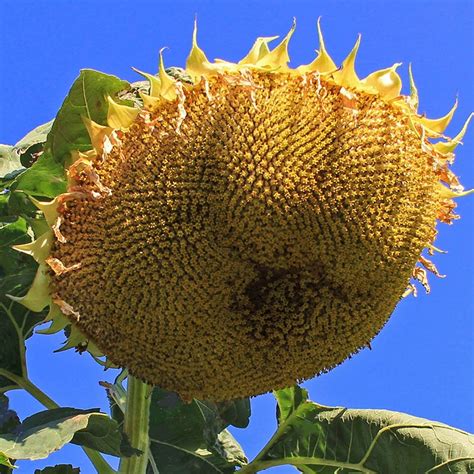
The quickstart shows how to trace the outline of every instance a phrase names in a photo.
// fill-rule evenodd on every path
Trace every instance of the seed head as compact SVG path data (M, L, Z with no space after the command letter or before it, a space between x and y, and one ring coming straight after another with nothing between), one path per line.
M29 299L40 293L39 306L50 305L53 320L62 313L115 364L127 367L132 374L148 382L180 393L184 398L225 399L254 395L289 385L332 368L368 344L381 329L414 277L427 287L426 270L439 274L434 265L421 254L424 248L433 249L436 222L454 220L452 198L464 194L448 165L466 127L452 140L431 141L440 138L455 109L436 121L417 114L417 92L411 77L411 96L401 96L401 80L396 71L399 63L359 80L354 66L359 40L339 69L327 53L319 26L320 53L313 63L290 70L287 48L294 26L280 44L270 51L268 43L275 38L258 38L248 55L237 64L224 61L210 62L196 43L196 29L185 72L192 81L180 81L165 72L162 57L158 76L146 74L151 90L142 96L143 106L135 108L120 105L110 97L107 127L85 120L94 148L88 153L76 153L68 170L69 190L51 203L38 203L53 229L37 243L21 247L25 251L34 248L41 266Z

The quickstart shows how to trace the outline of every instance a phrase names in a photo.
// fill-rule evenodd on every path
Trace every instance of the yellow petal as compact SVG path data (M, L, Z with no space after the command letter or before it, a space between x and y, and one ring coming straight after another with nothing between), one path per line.
M145 109L149 110L153 110L154 109L158 106L160 102L160 98L151 96L147 94L143 93L140 92L139 95L143 102Z
M56 304L52 303L50 306L49 312L44 322L51 322L51 325L47 328L40 330L35 331L40 334L44 334L48 335L50 334L54 334L64 329L68 325L70 324L69 320L63 315L60 309Z
M461 130L453 139L445 142L439 142L433 145L436 151L441 152L439 153L445 154L452 153L456 147L460 144L466 132L470 122L474 115L474 113L471 113Z
M75 150L71 152L71 157L70 161L69 166L73 165L77 160L87 160L91 161L98 156L94 149L88 150L84 152L82 152Z
M87 349L86 349L94 358L103 357L104 355L103 351L100 350L95 343L94 344L91 340L87 340ZM100 360L101 365L105 365L105 362L101 361ZM99 362L97 359L95 360Z
M317 26L318 30L319 44L319 53L315 60L307 65L301 66L297 69L302 72L308 72L317 71L321 73L334 72L337 68L337 67L332 59L327 52L321 28L320 21L321 18L318 18Z
M26 244L18 245L11 247L16 250L27 254L33 257L38 263L43 264L49 255L53 238L53 231L47 231L37 239L34 241Z
M421 118L418 120L423 126L426 130L428 135L433 135L442 134L445 130L449 124L452 118L457 107L458 103L457 98L455 103L451 110L444 116L438 119Z
M157 77L151 74L143 72L135 68L132 68L134 71L146 78L149 82L150 86L149 95L152 97L160 97L161 83L160 79Z
M111 135L113 128L107 126L103 126L93 121L87 117L82 116L82 119L85 125L89 135L93 149L98 153L102 153L105 138Z
M176 85L175 87L176 82L173 78L166 73L163 60L163 49L161 49L159 54L160 58L159 65L159 76L161 84L160 94L164 99L172 101L177 98Z
M238 64L243 65L248 64L252 65L256 65L259 60L260 60L270 52L268 45L268 43L278 38L278 36L274 36L272 37L261 37L257 38L254 44L247 55L241 60L240 60Z
M186 62L186 70L195 80L199 80L202 75L209 75L215 73L217 69L214 65L210 63L202 49L200 49L197 43L197 22L195 19L193 33L192 48Z
M360 81L355 71L355 61L358 50L360 45L361 35L359 34L356 42L352 50L343 62L340 69L334 73L334 78L340 85L345 86L354 87L360 84Z
M426 268L426 269L434 274L438 277L440 278L444 278L447 276L445 275L441 275L433 262L422 256L421 255L418 261Z
M269 68L274 69L278 69L285 68L290 59L288 52L288 45L291 38L295 30L296 26L296 22L294 19L293 24L288 33L279 45L259 59L256 64L259 67Z
M78 346L82 344L87 344L87 339L81 331L75 326L71 324L71 331L69 336L64 346L63 346L53 352L59 353Z
M402 88L402 81L400 77L396 72L396 70L402 63L395 63L392 67L373 72L362 81L363 83L376 89L383 98L389 100L399 96Z
M35 206L44 214L47 224L51 227L56 223L59 215L57 210L59 205L61 195L48 202L41 202L32 197L29 198Z
M139 112L139 109L116 103L110 96L107 97L108 103L107 123L111 127L117 129L128 129L135 120Z
M438 248L431 244L428 244L427 247L429 250L431 255L432 254L435 252L441 253L443 254L447 254L448 252Z
M410 95L408 99L408 102L416 113L419 103L418 91L414 81L414 77L413 76L411 62L409 65L409 69L410 91Z
M469 191L456 192L452 190L441 184L439 184L439 193L441 198L444 199L450 199L462 197L469 195L473 193L474 193L474 189L468 190Z
M17 297L10 295L6 295L12 300L21 304L32 311L39 312L51 303L49 288L50 279L46 265L40 264L32 284L26 295L22 297Z

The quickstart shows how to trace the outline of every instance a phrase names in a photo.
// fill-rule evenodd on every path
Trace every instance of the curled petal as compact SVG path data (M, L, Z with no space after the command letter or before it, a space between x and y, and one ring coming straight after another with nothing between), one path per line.
M460 132L452 139L448 141L444 142L439 142L433 145L435 150L443 154L448 154L453 152L458 145L462 143L462 140L466 132L470 122L474 115L474 113L471 113L466 121L463 126Z
M370 74L361 82L376 89L378 93L388 100L398 97L400 94L402 86L402 81L400 77L396 72L396 70L402 63L395 63L392 67L380 70Z
M278 46L263 56L256 64L257 66L267 68L279 70L286 67L290 59L288 51L288 45L291 38L295 30L296 26L296 22L294 19L293 24L288 33Z
M436 136L442 134L445 130L449 124L453 116L459 102L456 100L454 105L450 111L444 116L438 119L429 119L424 117L419 119L419 121L423 126L426 130L429 136Z
M318 18L317 27L318 31L319 43L319 53L315 60L307 65L301 66L297 69L302 72L309 72L316 71L320 73L327 73L336 71L337 67L333 60L327 52L322 31L320 22L321 18Z
M132 68L133 70L147 79L150 85L149 96L156 98L160 97L161 86L161 82L159 78L157 76L147 73L141 71L135 68Z
M82 117L84 123L88 132L92 145L94 149L98 154L102 153L103 149L104 143L105 138L111 135L113 131L113 128L108 126L103 126L93 121L87 117Z
M139 113L139 109L116 103L109 95L107 98L109 106L108 111L107 122L110 127L117 129L128 129L135 120Z
M29 243L20 245L16 245L12 247L16 250L27 254L33 257L35 261L41 264L45 262L50 252L53 236L53 231L47 231L34 241Z
M360 45L361 35L358 35L356 42L352 50L343 62L340 69L333 74L338 83L343 86L356 87L361 83L356 73L355 68L355 62L358 50Z
M418 90L415 84L411 64L409 64L409 70L410 90L410 94L407 101L412 108L414 112L416 112L418 108L419 103Z
M170 76L166 73L164 65L163 56L163 49L160 50L159 72L159 76L161 85L160 92L161 97L167 100L172 100L176 99L177 95L176 88L176 81Z
M32 284L26 295L22 297L18 297L10 295L7 295L10 299L21 304L32 311L37 312L41 311L50 304L51 300L49 289L50 279L47 268L45 264L40 264Z
M238 65L256 65L258 61L264 57L269 54L270 50L268 46L268 43L278 38L278 36L274 36L272 37L261 37L257 38L257 39L247 55L243 59L239 61Z
M49 312L44 322L51 322L50 327L40 330L35 331L40 334L54 334L64 329L68 325L70 324L69 320L64 316L59 307L55 304L51 302Z

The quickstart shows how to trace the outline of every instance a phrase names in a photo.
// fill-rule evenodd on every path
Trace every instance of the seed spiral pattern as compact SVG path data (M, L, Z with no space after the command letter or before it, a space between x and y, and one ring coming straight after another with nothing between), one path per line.
M315 73L294 74L247 71L244 82L240 73L219 74L183 91L182 100L167 101L150 112L143 109L128 130L118 133L114 147L93 160L94 181L89 170L75 175L77 188L91 191L66 203L61 216L62 242L56 241L51 255L66 267L81 264L73 271L53 274L52 286L54 297L66 302L80 315L76 325L113 361L143 380L180 393L183 398L226 399L253 395L285 386L330 369L369 343L384 325L407 286L422 249L433 240L440 206L439 178L407 114L376 96L329 82Z

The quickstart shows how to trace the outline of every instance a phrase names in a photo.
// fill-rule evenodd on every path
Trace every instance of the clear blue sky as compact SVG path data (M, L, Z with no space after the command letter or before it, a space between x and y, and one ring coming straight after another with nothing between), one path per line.
M285 35L296 16L297 28L290 47L293 66L311 61L317 48L316 21L321 14L328 49L339 64L352 47L358 33L363 33L357 69L361 78L376 69L403 62L402 74L407 85L407 65L412 62L421 100L420 111L433 118L444 115L458 95L460 104L448 132L455 135L474 106L474 3L470 0L347 1L342 0L182 1L42 1L0 0L0 143L14 143L31 129L53 118L81 68L94 68L132 81L141 79L129 67L155 73L159 48L166 46L165 60L167 65L183 66L189 50L194 14L198 15L200 44L210 58L218 57L233 60L243 57L257 36ZM451 226L441 225L437 245L450 253L436 256L435 262L446 279L430 278L433 292L427 296L423 292L400 303L388 324L372 344L373 351L365 350L330 373L305 383L313 400L329 405L391 409L441 421L474 432L474 338L473 269L474 196L458 200L462 219ZM66 406L107 408L105 396L97 380L113 380L113 372L104 372L86 355L80 356L72 352L53 354L63 338L37 335L28 343L28 352L31 378L59 403ZM233 430L251 459L267 440L274 428L274 403L270 395L253 399L253 416L248 430ZM470 128L453 167L467 189L474 187L474 127ZM47 460L22 465L20 472L32 473L34 468L64 462L81 466L83 474L94 472L79 448L69 446ZM21 392L10 392L12 406L23 418L41 408L38 404ZM267 471L281 474L295 472L292 467L285 467Z

